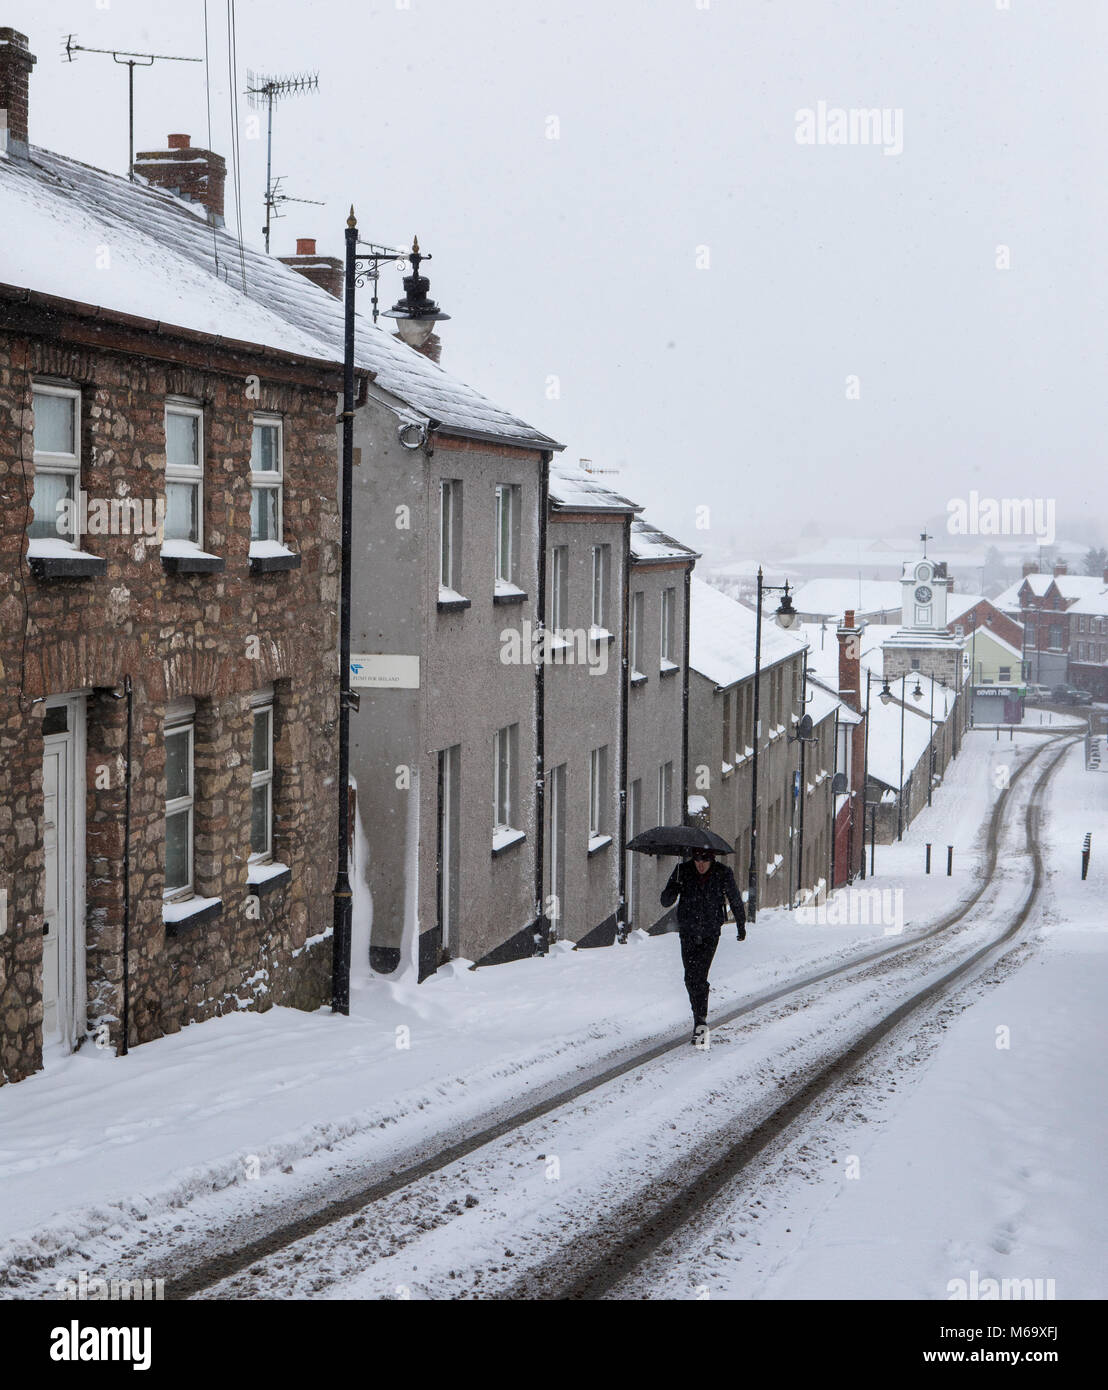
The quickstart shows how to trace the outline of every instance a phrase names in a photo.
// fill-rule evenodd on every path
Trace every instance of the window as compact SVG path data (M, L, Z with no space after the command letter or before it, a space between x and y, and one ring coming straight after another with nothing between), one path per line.
M190 542L198 547L202 545L203 485L203 423L201 407L174 403L166 406L165 423L166 449L166 507L164 534L166 539Z
M568 546L559 546L552 549L551 582L550 624L555 635L560 634L568 625Z
M662 671L676 664L673 652L676 605L676 590L671 587L664 590L661 597L660 638L660 663Z
M673 764L671 761L661 764L658 771L658 824L663 825L670 824L673 811L672 802Z
M461 484L460 480L442 479L440 487L440 585L444 588L457 591L460 580L460 530Z
M251 837L251 861L272 861L273 847L273 693L271 688L256 695L253 700Z
M602 630L607 630L607 613L609 578L609 559L610 547L601 545L592 547L592 627Z
M191 700L177 702L167 712L164 732L166 760L165 862L164 897L173 901L193 896L194 737L194 706Z
M518 514L518 489L512 485L498 484L496 488L496 565L495 574L497 585L515 586L518 570L518 541L517 536Z
M78 540L75 522L77 497L80 478L80 393L75 389L35 384L33 388L33 452L35 476L32 504L34 515L28 533L30 539L62 538L74 543ZM61 529L57 523L65 517Z
M629 641L631 676L632 682L646 679L642 672L642 664L640 647L642 642L643 627L644 593L640 591L631 595Z
M515 809L515 767L518 742L518 723L498 730L494 740L494 830L511 829L513 813Z
M281 420L255 416L253 427L250 468L251 472L251 541L271 541L281 544L283 537L283 433Z
M999 682L1011 682L1011 666L1002 666L998 668L998 678Z
M589 834L590 842L607 834L607 773L608 751L606 746L592 750L590 754L589 777Z
M1057 650L1061 650L1064 643L1064 630L1062 624L1051 623L1049 627L1049 638L1048 645L1050 649Z

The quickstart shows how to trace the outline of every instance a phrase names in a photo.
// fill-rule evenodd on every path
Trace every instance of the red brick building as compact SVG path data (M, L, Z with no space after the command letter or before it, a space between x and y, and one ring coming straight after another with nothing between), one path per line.
M44 1047L98 1046L135 1045L227 1011L286 1003L316 1008L330 993L330 891L334 878L338 549L335 401L342 374L331 350L273 315L238 279L237 247L221 230L221 185L202 179L194 213L182 197L89 168L27 144L28 78L34 61L20 35L0 29L0 107L7 111L8 157L0 161L5 246L0 287L0 1082L20 1079L42 1066Z

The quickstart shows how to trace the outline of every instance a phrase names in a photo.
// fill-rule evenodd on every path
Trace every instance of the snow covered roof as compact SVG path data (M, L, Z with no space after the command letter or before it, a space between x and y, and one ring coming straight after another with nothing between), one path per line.
M644 563L679 560L693 561L700 557L697 552L665 533L648 521L637 516L632 522L630 546L633 562Z
M929 713L930 683L925 676L921 680L924 696L917 706L910 697L902 705L894 683L894 699L886 705L875 697L871 700L867 750L868 774L886 786L896 788L900 785L902 710L903 714L903 769L905 782L925 752L931 737L931 722ZM952 693L935 683L935 728L937 733L947 712ZM946 696L946 701L939 698L941 693Z
M996 608L997 602L979 594L972 594L957 592L948 593L947 608L948 621L953 622L972 609L984 605L989 605Z
M1008 587L992 601L998 608L1008 611L1018 611L1020 607L1019 593L1025 582L1037 598L1043 597L1053 583L1065 600L1076 600L1094 597L1106 588L1103 577L1067 574L1057 575L1033 573L1025 576Z
M555 510L606 512L625 514L641 511L642 507L608 487L595 476L583 469L559 463L551 467L549 479L549 493L550 501Z
M961 640L964 650L968 652L985 642L991 642L1015 657L1022 659L1023 653L1018 647L1004 639L994 630L987 626L976 628L976 634L968 631Z
M756 617L753 612L695 575L691 576L690 609L690 667L720 686L725 688L754 674ZM770 622L763 625L761 648L761 665L765 669L803 650L806 645L804 639L787 632Z
M163 191L94 168L34 146L27 160L0 159L0 195L4 208L4 249L0 277L5 283L193 330L330 362L343 360L343 303L279 260L237 242L226 232L208 225L202 208ZM559 449L558 443L495 404L360 314L356 325L355 364L374 373L376 386L455 435L517 443L534 448ZM97 257L106 248L111 268L99 269Z
M1086 594L1071 605L1067 612L1084 615L1108 615L1108 587L1100 580L1100 591Z
M852 578L824 578L806 581L793 591L793 601L796 612L840 617L849 609L859 614L901 609L902 600L901 584L894 580L860 580Z

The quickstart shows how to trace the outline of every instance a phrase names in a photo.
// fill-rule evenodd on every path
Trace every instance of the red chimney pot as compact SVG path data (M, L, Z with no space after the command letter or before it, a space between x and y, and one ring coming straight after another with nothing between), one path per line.
M314 256L316 253L316 240L313 238L297 238L296 243L296 256Z
M168 149L186 149L190 147L190 135L177 133L168 135Z

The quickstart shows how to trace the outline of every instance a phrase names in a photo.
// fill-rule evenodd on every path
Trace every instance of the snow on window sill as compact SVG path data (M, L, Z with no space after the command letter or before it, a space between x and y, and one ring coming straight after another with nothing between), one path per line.
M498 827L493 831L492 848L492 855L496 856L521 843L526 839L526 832L509 827Z
M175 936L184 930L218 918L222 914L223 903L220 897L208 898L195 896L186 900L175 902L163 902L163 922L166 927L167 935Z
M205 551L195 542L185 540L165 539L162 544L160 554L164 570L170 573L207 573L222 572L225 568L225 560Z
M260 893L272 890L291 880L291 869L288 865L274 861L265 862L255 861L248 864L247 885Z
M612 836L605 834L591 835L588 840L588 846L587 850L589 857L608 847L612 842Z
M38 579L96 577L106 572L106 559L85 552L73 543L65 539L49 537L30 539L28 543L28 562L33 575Z
M249 549L250 570L254 573L262 573L295 569L300 567L301 561L300 554L291 550L279 542L272 540L252 540Z
M526 592L515 584L499 578L494 582L494 603L507 604L513 604L525 602L528 596Z
M681 668L679 664L673 662L666 658L662 658L660 665L660 676L666 676L676 674Z
M734 766L731 762L724 761L721 766L721 775L725 778L730 776L734 771Z
M690 814L694 814L706 812L709 804L707 798L697 794L692 794L687 799L687 809Z
M605 628L595 625L591 625L589 629L589 641L596 642L606 641L610 643L615 640L614 634Z
M633 686L639 686L645 684L648 678L645 674L632 668L630 675L630 684Z
M437 606L440 611L459 611L471 607L471 600L453 589L441 583L439 583Z

